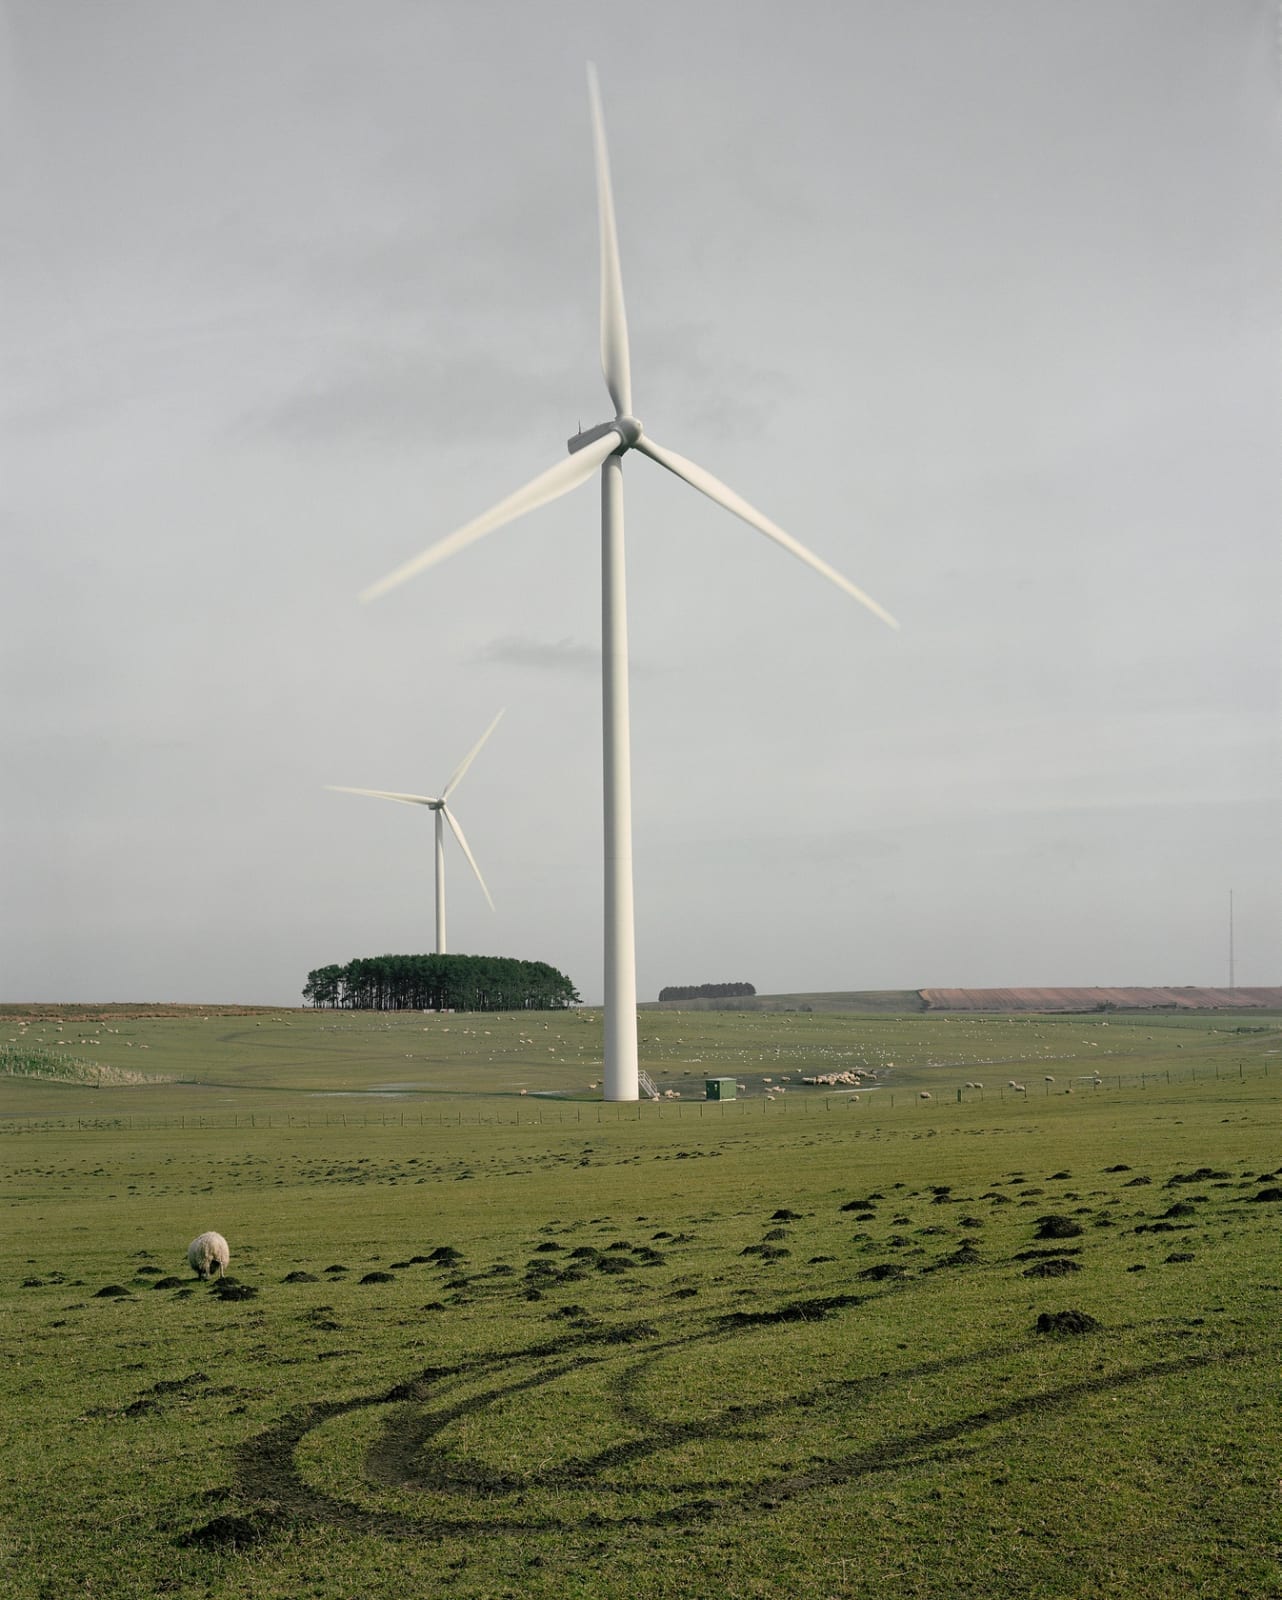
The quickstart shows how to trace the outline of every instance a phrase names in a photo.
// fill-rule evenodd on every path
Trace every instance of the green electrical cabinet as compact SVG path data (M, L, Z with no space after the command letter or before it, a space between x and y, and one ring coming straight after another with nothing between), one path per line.
M737 1081L732 1077L705 1079L705 1098L709 1101L724 1101L736 1099Z

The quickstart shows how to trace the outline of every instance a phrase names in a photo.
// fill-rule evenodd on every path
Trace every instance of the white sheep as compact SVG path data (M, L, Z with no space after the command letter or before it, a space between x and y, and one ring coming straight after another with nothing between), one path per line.
M194 1272L203 1279L222 1276L226 1271L229 1261L229 1248L225 1239L216 1232L210 1231L200 1234L188 1247L188 1260Z
M919 1100L928 1101L932 1099L932 1094L928 1091L919 1091Z

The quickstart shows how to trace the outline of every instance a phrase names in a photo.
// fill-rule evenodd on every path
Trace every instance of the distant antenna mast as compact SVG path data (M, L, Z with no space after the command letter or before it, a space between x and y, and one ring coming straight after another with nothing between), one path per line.
M1228 955L1229 981L1229 990L1233 993L1235 986L1234 943L1234 892L1230 888L1229 895Z

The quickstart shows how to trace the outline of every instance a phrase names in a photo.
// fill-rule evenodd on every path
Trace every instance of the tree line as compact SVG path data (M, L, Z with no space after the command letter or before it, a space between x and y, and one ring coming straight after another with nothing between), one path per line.
M757 991L751 983L737 982L709 983L693 986L669 986L662 989L658 997L660 1001L668 1001L710 998L729 998L755 996Z
M302 993L305 1003L318 1008L374 1010L433 1010L494 1011L563 1009L579 1002L578 994L568 977L546 963L499 957L443 954L359 957L343 965L330 965L310 971Z

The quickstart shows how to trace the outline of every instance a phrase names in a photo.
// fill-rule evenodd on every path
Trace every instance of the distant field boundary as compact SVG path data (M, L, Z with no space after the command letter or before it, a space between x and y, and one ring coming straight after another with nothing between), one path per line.
M954 989L932 988L895 991L829 991L639 1002L640 1011L715 1012L795 1012L908 1015L948 1012L1004 1014L1074 1014L1100 1012L1282 1011L1282 986L1253 986L1230 989L1201 986ZM315 1014L311 1007L231 1004L167 1003L40 1003L0 1002L0 1018L48 1022L166 1018L262 1016L290 1013Z
M1178 987L1095 987L972 989L931 988L905 991L857 991L800 993L642 1003L639 1009L672 1011L805 1012L906 1015L945 1012L1002 1014L1070 1014L1139 1011L1282 1011L1282 986L1226 988L1182 986Z
M33 1114L0 1114L0 1135L81 1130L152 1132L210 1129L365 1129L372 1127L562 1126L608 1124L645 1120L774 1118L846 1113L863 1117L893 1109L939 1118L960 1104L1025 1104L1046 1098L1063 1099L1070 1093L1087 1104L1104 1095L1223 1082L1241 1083L1271 1077L1270 1062L1104 1073L1094 1082L1091 1074L1075 1074L1070 1078L1034 1080L1021 1089L995 1084L987 1088L937 1087L924 1096L920 1089L883 1087L848 1093L800 1089L779 1098L752 1095L718 1103L696 1099L616 1103L595 1101L503 1107L469 1107L348 1112L277 1110L226 1114L138 1115L50 1117ZM386 1091L370 1091L370 1097L386 1100Z
M924 989L918 992L929 1011L955 1011L1072 1013L1143 1010L1205 1011L1274 1010L1282 1008L1282 987L1217 988L1196 986L1173 987L1109 987L985 989Z
M891 991L818 992L722 998L705 998L674 1001L641 1002L638 1009L685 1012L807 1012L900 1015L924 1013L928 1008L920 990Z
M299 1006L141 1002L84 1003L78 1002L52 1003L0 1002L0 1018L15 1020L25 1018L44 1022L136 1019L149 1018L181 1018L195 1016L255 1016L310 1009Z

